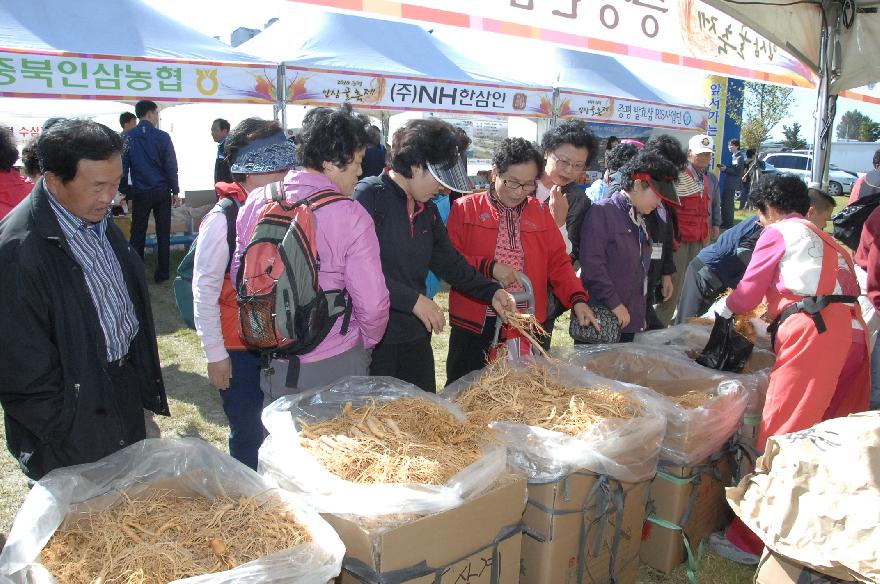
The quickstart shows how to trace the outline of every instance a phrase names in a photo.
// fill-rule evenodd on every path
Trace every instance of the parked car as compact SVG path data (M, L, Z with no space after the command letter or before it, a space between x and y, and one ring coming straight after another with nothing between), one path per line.
M774 166L781 172L799 175L807 183L811 182L812 155L799 153L785 152L766 154L764 161ZM843 170L835 165L829 164L829 176L828 193L833 196L839 196L850 193L853 185L858 177L855 173Z

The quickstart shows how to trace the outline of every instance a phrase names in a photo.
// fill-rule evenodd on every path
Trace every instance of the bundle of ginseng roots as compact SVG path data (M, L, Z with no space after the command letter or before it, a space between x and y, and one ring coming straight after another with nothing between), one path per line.
M41 553L40 561L61 584L164 584L171 581L231 569L237 566L310 541L311 537L305 527L299 524L285 503L275 496L228 498L183 497L167 490L151 489L131 498L124 493L118 501L106 509L70 518L57 530Z
M604 419L611 418L630 419L643 414L645 409L642 403L625 394L613 391L606 387L572 387L558 380L558 372L552 366L539 363L534 363L522 368L513 368L503 354L498 356L470 386L454 399L455 403L466 413L473 424L484 427L490 422L496 421L516 423L539 427L576 436Z
M487 437L483 430L458 419L447 409L425 398L405 397L396 400L380 402L370 401L356 409L348 402L339 416L325 421L312 423L297 417L301 446L327 470L346 480L359 484L398 483L442 485L457 473L476 461L482 454L480 442Z

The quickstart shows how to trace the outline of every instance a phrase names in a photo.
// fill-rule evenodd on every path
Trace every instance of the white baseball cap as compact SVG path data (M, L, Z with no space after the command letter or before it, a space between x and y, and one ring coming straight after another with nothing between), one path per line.
M695 154L710 153L714 152L714 146L712 138L705 134L698 134L692 137L691 137L688 143L688 148L691 153Z

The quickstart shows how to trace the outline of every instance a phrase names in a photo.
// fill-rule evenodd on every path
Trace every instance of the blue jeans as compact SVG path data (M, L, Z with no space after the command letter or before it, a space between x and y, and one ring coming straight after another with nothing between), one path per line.
M870 408L876 410L880 410L880 337L875 342L871 356L871 387Z
M230 431L228 440L230 455L252 469L257 470L258 450L264 440L265 434L261 421L261 415L263 403L263 394L260 388L260 359L258 354L247 351L229 351L232 368L232 375L228 389L219 391L223 404L223 408L229 422Z

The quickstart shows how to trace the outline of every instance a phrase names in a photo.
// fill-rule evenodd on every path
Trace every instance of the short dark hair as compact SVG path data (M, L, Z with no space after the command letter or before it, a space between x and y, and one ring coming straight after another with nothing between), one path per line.
M119 119L119 123L121 127L123 127L132 120L136 120L138 118L132 113L127 111L120 114Z
M231 131L226 140L224 147L225 160L231 168L237 155L242 148L255 140L268 137L278 133L282 131L280 124L276 121L272 120L265 120L255 117L246 119L241 122ZM246 174L236 173L232 175L235 182L242 182L246 179Z
M300 162L304 167L321 170L324 162L329 162L339 167L345 167L353 161L357 151L366 146L368 139L363 118L353 113L349 104L345 104L340 108L335 110L327 107L315 108L306 114L297 143Z
M451 124L436 118L410 120L395 132L392 139L392 148L393 152L391 164L394 171L408 178L412 178L412 167L424 167L429 163L440 163L452 160L461 156L462 135Z
M739 139L734 138L729 140L729 144L732 145L736 146L739 149L741 144Z
M380 129L373 125L369 125L366 129L370 144L376 146L381 145L382 141L382 133Z
M671 161L658 150L649 148L643 148L637 154L620 168L620 187L624 190L632 189L635 181L634 174L647 173L653 180L664 181L677 179L681 168Z
M138 119L142 119L150 112L158 110L158 105L154 102L150 100L141 100L136 103L135 108L135 113Z
M40 135L37 144L37 150L40 167L44 173L53 172L64 184L76 178L79 160L103 161L122 153L123 143L120 135L104 125L90 120L80 119L66 119L55 124Z
M775 174L769 175L765 174L761 176L751 196L754 206L764 214L770 205L784 214L795 213L806 215L810 206L810 201L807 186L798 176L787 174Z
M606 151L610 151L615 147L621 142L620 138L614 135L607 137L605 145Z
M544 134L541 141L541 147L544 153L551 152L563 145L570 144L577 148L585 148L589 151L586 166L590 168L598 153L598 140L587 123L581 120L567 120Z
M30 177L35 177L36 175L41 173L37 149L38 137L35 136L29 140L22 150L21 159L25 174Z
M873 156L872 164L876 167L880 167L880 149L879 149L877 150L876 150Z
M757 153L757 152L756 148L748 148L746 151L746 157L749 158L754 158Z
M606 166L610 172L617 172L623 165L634 157L639 152L639 148L635 144L629 143L620 143L610 151L606 153Z
M14 136L12 132L11 128L0 125L0 170L5 171L11 170L18 159L19 155Z
M505 173L511 166L531 162L535 162L537 170L536 180L542 175L544 168L545 160L542 154L533 143L521 138L506 138L495 151L492 159L492 163L498 173Z
M682 168L688 163L687 153L677 139L667 134L662 134L650 139L646 144L645 148L656 152L674 164L677 168Z
M231 126L227 120L221 118L217 118L212 122L212 126L217 125L221 131L229 131Z
M820 189L812 188L808 188L808 194L810 201L810 206L822 211L832 209L835 207L836 203L833 197Z

